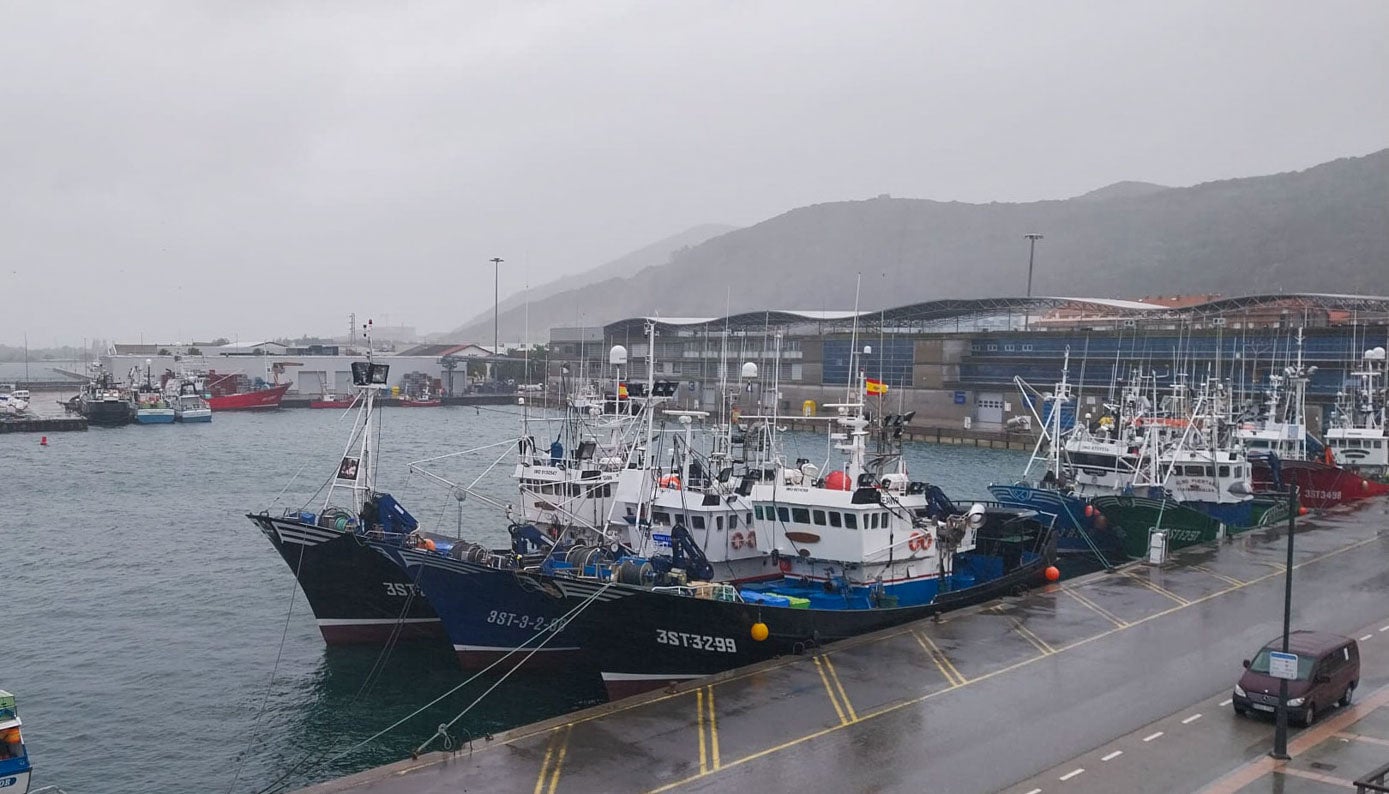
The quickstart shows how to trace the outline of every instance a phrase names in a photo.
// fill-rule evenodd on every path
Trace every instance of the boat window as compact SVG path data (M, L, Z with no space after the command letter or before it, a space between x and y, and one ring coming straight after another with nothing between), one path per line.
M669 514L663 511L655 511L652 515L652 519L653 523L670 525L671 521Z
M878 529L878 512L871 512L866 515L866 529Z
M1116 465L1116 457L1109 455L1090 453L1074 453L1070 455L1070 459L1073 465L1081 467L1095 468L1114 469Z
M706 528L704 516L695 514L691 514L689 518L693 529L702 530Z
M728 525L730 529L737 529L739 524L739 516L735 513L728 516Z
M1230 465L1221 465L1219 468L1219 476L1223 478L1224 477L1230 477Z
M752 526L753 520L753 514L749 511L745 516L745 524L748 526Z
M843 514L845 528L854 530L858 529L857 515L851 512L847 512Z
M778 520L784 524L790 522L790 513L788 508L784 507L778 507L776 508Z
M795 523L804 524L810 524L810 519L809 510L806 508L801 508L792 508L792 516Z
M841 517L840 513L831 510L828 514L829 525L832 527L839 528L842 526Z
M1237 465L1234 469L1234 476L1237 478L1242 478L1244 475L1244 469L1243 465Z
M766 520L764 516L763 505L755 505L754 508L757 520L761 521Z
M572 483L569 486L568 495L572 497L578 497L583 495L583 485Z
M880 521L880 526L883 528L887 528L889 524L890 518L890 513L885 512L881 514Z
M826 526L826 520L825 511L821 510L814 510L813 513L814 524L818 526Z
M724 531L724 520L723 516L716 516L715 528L719 531Z

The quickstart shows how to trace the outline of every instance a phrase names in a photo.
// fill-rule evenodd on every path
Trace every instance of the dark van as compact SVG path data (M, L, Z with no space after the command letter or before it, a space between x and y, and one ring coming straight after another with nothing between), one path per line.
M1297 655L1297 678L1288 680L1289 700L1289 719L1310 726L1322 711L1336 705L1350 705L1360 674L1360 660L1356 640L1328 633L1300 630L1289 634L1289 652ZM1278 702L1280 679L1270 675L1270 653L1281 651L1283 639L1279 636L1262 648L1253 659L1244 661L1245 672L1233 690L1233 708L1238 715L1252 711L1274 714Z

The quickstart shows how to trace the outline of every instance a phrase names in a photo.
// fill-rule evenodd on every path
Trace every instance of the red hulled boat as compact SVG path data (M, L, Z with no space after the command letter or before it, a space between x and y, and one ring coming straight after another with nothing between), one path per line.
M1345 502L1389 494L1389 484L1368 479L1352 471L1337 466L1311 460L1282 460L1279 464L1283 486L1298 486L1300 504L1310 509L1323 509ZM1263 492L1275 490L1273 471L1267 460L1253 459L1252 479L1255 492Z
M212 411L255 410L277 409L291 384L287 383L266 383L258 378L255 382L242 373L228 373L220 374L210 370L206 376L209 403Z

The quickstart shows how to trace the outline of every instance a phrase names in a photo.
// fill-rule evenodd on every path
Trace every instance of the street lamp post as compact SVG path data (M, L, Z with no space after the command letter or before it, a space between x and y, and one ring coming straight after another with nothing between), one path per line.
M494 265L494 342L493 355L499 355L499 266L504 260L499 257L495 257L490 260Z
M1288 527L1287 554L1285 570L1285 592L1281 651L1286 655L1289 651L1290 620L1292 589L1292 575L1294 564L1294 545L1295 523L1298 507L1298 488L1290 485L1288 499ZM1269 756L1281 760L1288 760L1287 743L1288 721L1288 678L1279 678L1279 701L1276 712L1276 726L1274 744Z
M1033 268L1035 257L1035 245L1038 240L1043 239L1044 235L1040 233L1026 233L1024 238L1029 240L1029 260L1026 296L1029 300L1032 296ZM1030 330L1030 305L1025 312L1025 330Z

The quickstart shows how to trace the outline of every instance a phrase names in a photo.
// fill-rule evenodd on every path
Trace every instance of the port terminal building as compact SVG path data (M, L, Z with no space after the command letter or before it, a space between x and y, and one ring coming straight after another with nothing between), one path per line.
M779 413L793 417L843 400L857 371L888 385L885 410L916 413L913 425L994 430L1025 427L1029 410L1014 379L1019 377L1042 392L1050 391L1067 359L1080 413L1099 411L1136 368L1155 376L1159 388L1183 380L1190 386L1220 376L1243 398L1259 402L1268 377L1296 360L1300 348L1304 363L1314 367L1308 388L1309 426L1319 432L1326 411L1362 363L1363 351L1389 343L1389 297L1329 294L1272 294L1243 296L1151 296L1133 300L1059 297L947 299L865 311L750 311L723 317L635 317L609 323L599 335L569 328L552 330L551 359L564 359L566 377L605 386L616 376L644 381L649 353L645 328L655 323L655 376L680 383L678 402L683 407L717 411L720 384L737 390L740 410L766 410L775 399ZM614 344L625 347L629 361L619 374L607 359ZM758 364L756 378L740 378L746 362Z

